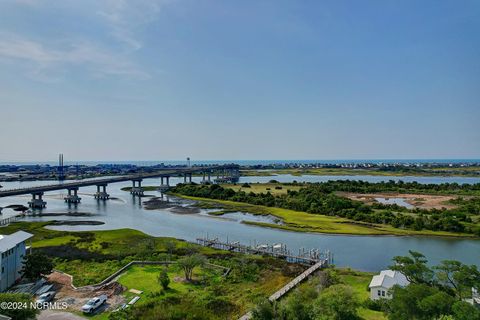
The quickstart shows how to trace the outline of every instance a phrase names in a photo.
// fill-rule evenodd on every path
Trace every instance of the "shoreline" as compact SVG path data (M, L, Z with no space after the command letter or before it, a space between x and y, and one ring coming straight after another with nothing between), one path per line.
M473 240L480 240L480 237L470 234L457 234L443 231L439 232L435 231L428 231L424 232L420 231L402 229L390 230L395 228L389 226L361 223L342 218L323 215L314 215L302 212L279 208L254 205L244 203L213 199L185 196L178 194L171 194L178 197L191 200L200 201L195 206L205 209L207 203L213 203L219 206L209 207L219 209L222 213L213 216L221 216L233 210L240 212L244 212L255 215L265 215L269 214L281 220L285 224L272 224L263 222L241 221L244 224L295 232L345 236L389 236L408 237L451 238ZM324 219L331 220L327 222L342 225L347 224L365 228L362 232L351 232L344 230L319 230L312 226L302 225L294 226L295 222L291 222L285 221L285 216L276 214L275 211L282 211L299 215L308 215L312 218ZM387 228L387 230L383 229L371 228L371 226L382 228ZM237 206L238 209L233 209ZM247 209L254 209L250 211Z
M320 176L364 176L387 177L440 177L444 178L453 177L476 178L480 178L480 173L474 174L476 173L465 172L464 174L460 173L453 173L451 172L443 174L439 173L419 172L389 172L360 169L324 169L320 168L304 169L297 169L293 168L291 169L247 169L241 170L243 176L247 177L252 176L271 176L273 177L278 175L287 174L300 177L307 175Z

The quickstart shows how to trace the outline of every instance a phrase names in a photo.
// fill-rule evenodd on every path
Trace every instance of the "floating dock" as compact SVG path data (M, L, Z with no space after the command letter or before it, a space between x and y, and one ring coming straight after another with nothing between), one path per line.
M322 252L318 249L313 249L307 250L304 248L299 249L298 255L291 252L285 244L279 243L272 244L262 243L257 244L255 240L253 245L244 245L237 241L232 242L226 241L221 241L217 238L210 238L206 237L196 239L197 244L208 247L235 252L246 254L252 254L267 255L287 260L288 262L304 264L305 265L314 265L322 261L324 266L333 263L333 256L331 252L327 250Z

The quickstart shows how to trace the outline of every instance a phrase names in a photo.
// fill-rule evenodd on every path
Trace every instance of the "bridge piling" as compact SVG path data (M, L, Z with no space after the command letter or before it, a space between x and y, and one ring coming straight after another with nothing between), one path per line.
M110 195L106 192L106 188L107 184L98 184L96 185L97 189L97 192L94 194L94 198L100 200L108 200ZM103 189L103 191L100 191L101 186Z
M64 198L65 202L70 203L80 203L81 198L79 197L77 193L79 188L77 187L73 187L75 188L68 188L68 195ZM73 190L73 194L72 196L72 192Z
M144 192L142 187L141 186L142 179L135 179L133 180L132 181L132 188L130 192L130 193L135 196L143 196ZM136 184L137 182L138 186Z
M168 181L169 181L169 177L167 176L161 176L161 183L159 187L158 186L157 191L161 192L163 197L163 192L167 192L170 187ZM167 184L164 184L164 178L166 178Z
M36 197L41 193L53 191L64 190L71 188L75 188L91 186L97 186L97 193L94 194L95 198L105 200L109 198L109 196L106 192L105 185L112 183L116 183L130 181L134 180L137 181L142 179L162 177L166 178L166 185L170 186L169 181L169 177L174 176L181 176L185 173L191 175L201 173L206 173L207 179L208 182L212 181L212 175L219 172L224 169L233 170L233 174L238 170L239 166L235 164L227 164L223 165L215 165L181 168L172 168L160 170L156 172L121 176L119 177L114 177L67 182L60 184L56 184L33 186L23 188L4 190L6 189L0 189L0 198L14 196L32 194L32 200L28 203L33 207L45 207L45 201ZM230 178L236 178L230 176L228 182L234 181ZM103 193L99 188L104 187ZM141 189L141 184L137 187Z
M38 192L36 193L32 193L32 200L28 202L30 208L34 209L37 208L41 209L46 207L46 203L47 202L43 201L42 197L44 193L42 192ZM38 199L37 197L38 195Z

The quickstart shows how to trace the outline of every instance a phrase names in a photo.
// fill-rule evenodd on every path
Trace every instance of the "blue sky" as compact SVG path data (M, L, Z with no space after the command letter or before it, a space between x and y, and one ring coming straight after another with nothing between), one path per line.
M174 160L189 156L193 159L299 159L480 158L480 1L389 1L273 1L95 0L72 1L2 0L0 4L0 161L55 160L61 151L68 160Z

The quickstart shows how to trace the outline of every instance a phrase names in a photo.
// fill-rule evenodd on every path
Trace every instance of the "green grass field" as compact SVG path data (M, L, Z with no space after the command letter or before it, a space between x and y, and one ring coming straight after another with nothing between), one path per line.
M348 269L339 269L339 275L342 282L352 287L357 296L360 300L362 302L369 299L369 292L367 289L372 277L375 274L364 272L355 271ZM381 312L368 309L364 307L360 307L358 310L359 315L362 319L369 320L382 320L387 319L385 315Z
M224 269L208 266L195 268L193 282L185 282L183 271L175 264L169 265L170 289L164 291L158 283L157 278L162 266L133 266L120 276L119 280L126 288L144 291L138 304L142 319L157 319L155 315L148 314L152 308L162 312L162 308L187 313L208 310L208 319L236 318L250 309L260 300L264 299L284 285L305 269L289 265L285 261L267 257L244 255L199 246L171 238L149 236L137 230L125 229L102 231L76 232L65 232L46 229L47 222L19 222L0 228L0 234L10 234L21 229L33 234L32 247L36 250L40 250L54 259L55 269L73 275L75 287L98 283L127 263L134 260L174 261L192 252L203 254L211 263L232 269L227 277L222 277ZM108 312L88 318L95 319L107 319ZM128 291L123 293L128 301L133 295Z
M118 278L118 282L125 286L128 289L134 289L149 293L158 292L163 290L157 279L164 266L133 266ZM167 268L170 281L169 288L166 292L173 293L185 293L193 290L197 290L198 286L191 282L182 281L184 276L181 270L180 270L175 266L170 266ZM193 279L199 278L204 273L197 267L194 274Z

